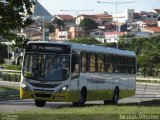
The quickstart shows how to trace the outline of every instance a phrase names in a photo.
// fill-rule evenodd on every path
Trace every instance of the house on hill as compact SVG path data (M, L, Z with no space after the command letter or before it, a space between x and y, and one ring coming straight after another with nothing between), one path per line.
M63 14L59 15L54 15L51 19L51 21L54 21L54 19L59 19L63 21L65 25L65 27L69 27L67 28L72 27L76 26L75 25L75 18L73 16L65 14L66 15L61 15Z
M112 23L112 19L113 20L111 15L104 13L100 13L102 14L88 15L83 15L85 14L79 15L76 19L76 24L79 25L81 21L85 18L88 18L94 20L97 24L101 26L102 25L107 25Z

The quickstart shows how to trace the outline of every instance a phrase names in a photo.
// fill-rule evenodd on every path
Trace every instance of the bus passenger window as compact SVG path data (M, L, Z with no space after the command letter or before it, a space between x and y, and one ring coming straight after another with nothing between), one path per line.
M74 50L72 53L72 66L71 64L72 68L72 78L80 77L79 76L79 54L77 54Z
M86 65L87 67L86 63L87 65L86 58L87 56L86 52L82 52L81 55L81 72L84 73L86 72Z
M105 71L104 68L105 57L104 54L98 54L98 72L104 72Z
M89 59L90 57L89 68L89 72L95 72L96 70L96 65L95 67L96 63L96 55L97 54L93 53L88 54L90 55Z
M79 77L79 54L78 54L74 51L73 50L72 57L72 66L71 64L72 68L72 78L76 78Z
M113 66L112 59L113 61L113 56L108 54L108 55L105 56L105 64L106 72L109 73L113 73Z

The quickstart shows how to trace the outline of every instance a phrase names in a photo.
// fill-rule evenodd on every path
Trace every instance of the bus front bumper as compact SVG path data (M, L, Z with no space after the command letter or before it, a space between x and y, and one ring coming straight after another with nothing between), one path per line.
M76 91L72 91L58 92L52 92L54 93L48 92L43 92L29 91L25 90L20 87L20 99L30 99L43 100L48 101L63 102L69 102L78 101L78 93L80 92Z

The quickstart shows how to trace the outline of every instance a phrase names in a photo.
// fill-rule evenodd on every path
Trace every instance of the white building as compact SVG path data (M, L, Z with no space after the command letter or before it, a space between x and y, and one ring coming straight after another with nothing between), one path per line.
M84 18L88 18L93 20L99 25L111 24L113 19L112 20L112 16L106 13L101 13L101 14L87 15L79 15L76 19L76 24L79 25L80 23Z
M116 44L119 38L119 36L121 36L127 34L126 32L118 32L114 31L116 32L106 32L104 33L106 42L113 43L114 41Z
M94 30L90 32L90 37L93 37L99 41L103 43L105 42L105 39L104 32L98 29Z
M114 21L122 23L127 23L125 22L130 23L134 22L133 21L133 17L134 9L127 9L123 11L125 12L123 13L121 13L113 14L113 21Z
M158 13L150 12L141 11L140 13L141 17L141 21L146 20L158 20L159 14Z

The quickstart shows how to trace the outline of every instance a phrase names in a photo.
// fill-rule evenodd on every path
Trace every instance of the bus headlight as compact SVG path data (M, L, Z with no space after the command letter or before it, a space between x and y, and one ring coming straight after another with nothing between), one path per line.
M31 90L29 86L24 82L21 84L22 89L27 90Z
M66 86L62 86L58 91L59 92L64 92L68 89L68 85L64 85Z
M21 86L24 90L27 86L25 83L22 83Z
M63 91L66 91L67 89L66 85L65 87L64 85L62 88Z

